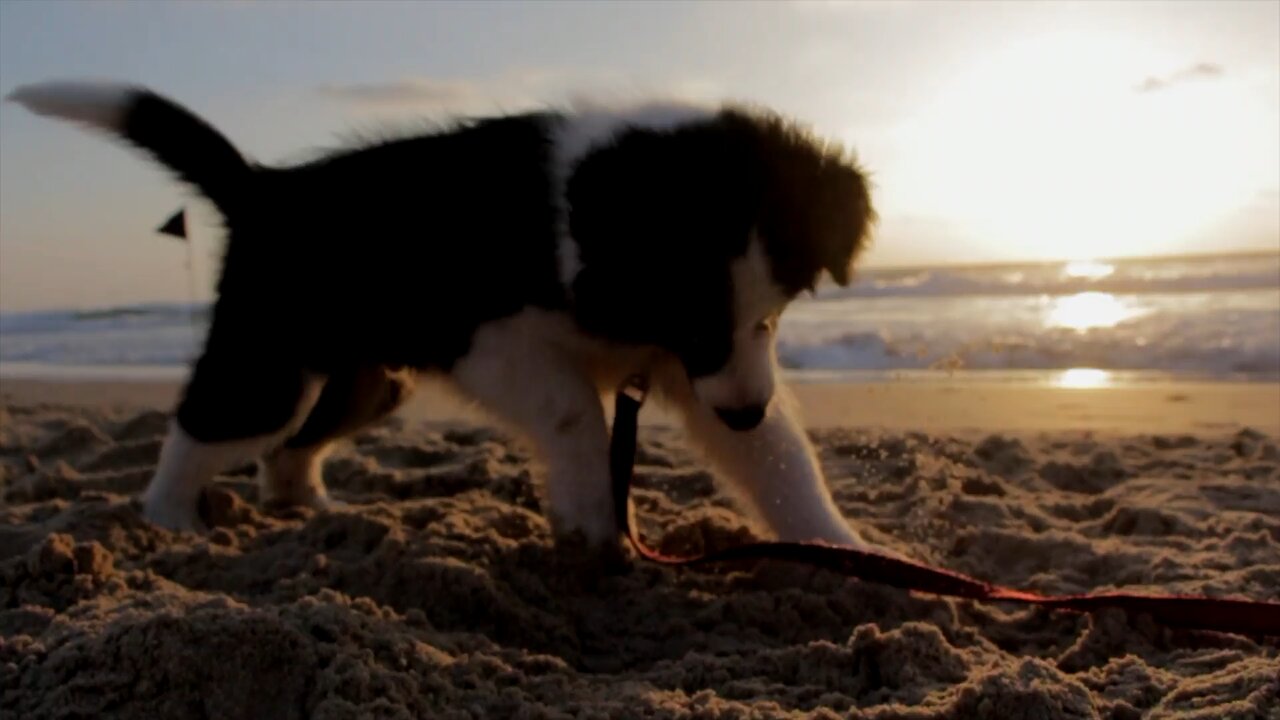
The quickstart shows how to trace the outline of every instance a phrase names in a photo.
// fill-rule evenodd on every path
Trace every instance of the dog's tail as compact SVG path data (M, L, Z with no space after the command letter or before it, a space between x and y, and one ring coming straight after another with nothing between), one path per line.
M225 137L187 109L143 88L125 84L70 81L28 85L17 88L7 97L37 114L61 118L107 131L145 150L184 181L194 186L212 201L224 215L231 216L248 195L245 185L253 173L252 168Z

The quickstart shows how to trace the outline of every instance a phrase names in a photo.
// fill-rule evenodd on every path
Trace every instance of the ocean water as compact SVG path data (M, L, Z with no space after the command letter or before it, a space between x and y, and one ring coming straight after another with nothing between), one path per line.
M1089 386L1157 378L1245 381L1280 381L1280 254L1247 255L864 270L849 288L828 287L791 305L780 326L779 360L797 379L924 380L957 376ZM0 313L0 376L181 377L203 339L207 308L165 304L94 310Z

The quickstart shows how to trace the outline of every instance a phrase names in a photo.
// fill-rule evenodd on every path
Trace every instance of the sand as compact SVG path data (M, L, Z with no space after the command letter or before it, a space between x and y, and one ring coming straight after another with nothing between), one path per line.
M156 460L172 387L161 384L40 384L8 380L0 392L0 717L381 718L441 717L736 718L1280 718L1280 639L1169 630L1119 612L1087 616L920 596L775 562L699 573L637 564L626 574L601 577L554 549L527 454L520 445L468 417L435 417L419 408L359 435L336 452L326 472L330 488L346 505L330 512L263 512L252 478L240 471L223 476L207 496L207 535L169 533L141 521L135 499ZM1226 594L1272 599L1280 595L1280 389L1270 385L1158 387L1072 394L1044 389L885 385L800 388L838 503L869 538L912 557L1005 584L1052 593L1108 588ZM664 550L686 551L741 542L756 533L659 417L643 427L637 496L644 532Z

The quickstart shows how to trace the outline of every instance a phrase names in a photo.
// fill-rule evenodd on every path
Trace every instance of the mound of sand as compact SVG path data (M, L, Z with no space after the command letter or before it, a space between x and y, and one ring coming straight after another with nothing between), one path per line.
M0 704L7 717L409 718L414 717L719 717L998 718L1247 718L1280 716L1280 640L1175 631L1115 611L1094 617L917 596L812 570L769 563L708 573L638 565L620 577L587 577L572 557L555 552L527 457L517 445L480 427L389 423L361 435L337 453L326 470L329 487L347 505L332 512L267 514L257 507L254 480L243 472L225 475L208 495L209 534L173 534L142 522L133 496L143 488L158 454L166 417L158 413L11 404L0 410ZM816 436L839 503L870 538L916 558L1004 584L1053 593L1115 587L1275 598L1280 587L1280 454L1274 439L1249 431L1218 436L1104 437L1067 433L984 437L823 431ZM689 551L751 539L754 532L668 430L647 429L636 495L645 533L667 551Z

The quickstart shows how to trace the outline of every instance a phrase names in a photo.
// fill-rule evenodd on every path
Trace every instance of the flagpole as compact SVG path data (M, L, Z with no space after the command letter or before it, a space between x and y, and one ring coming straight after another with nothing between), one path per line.
M192 338L191 350L193 355L199 351L199 336L197 325L196 275L193 262L194 254L192 242L189 238L186 244L186 265L188 273L189 297L189 320Z

